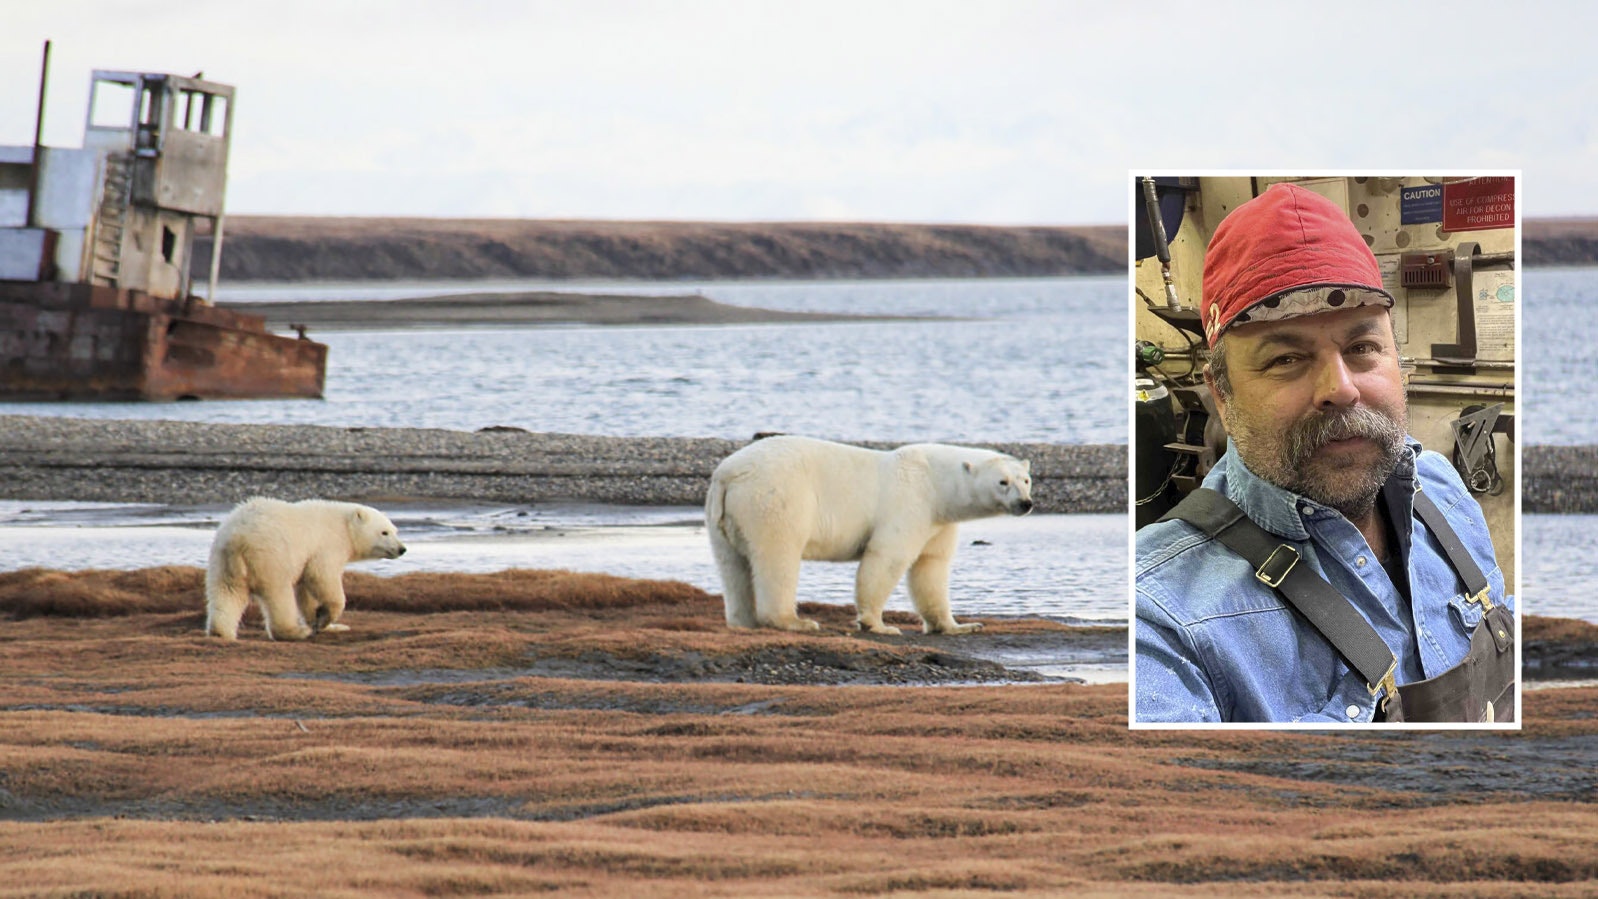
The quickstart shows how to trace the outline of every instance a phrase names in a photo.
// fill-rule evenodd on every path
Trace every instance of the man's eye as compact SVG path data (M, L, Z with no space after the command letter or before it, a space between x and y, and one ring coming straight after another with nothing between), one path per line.
M1357 355L1367 355L1381 352L1381 346L1377 344L1369 342L1362 342L1349 347L1349 353Z
M1297 354L1284 354L1272 358L1266 363L1265 368L1268 369L1292 365L1301 359Z

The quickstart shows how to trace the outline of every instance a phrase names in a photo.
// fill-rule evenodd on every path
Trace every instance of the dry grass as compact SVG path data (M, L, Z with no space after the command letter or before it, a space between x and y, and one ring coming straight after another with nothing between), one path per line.
M667 605L714 601L714 597L685 583L636 580L601 574L564 571L512 569L490 574L440 574L423 572L387 577L352 571L343 576L350 608L411 613L502 610L536 611L627 608L643 604ZM142 570L65 572L36 568L0 573L0 613L18 619L43 616L78 618L109 617L200 609L204 607L204 570L185 566L166 566Z
M1598 873L1598 775L1594 775L1597 688L1529 692L1523 734L1368 734L1127 731L1125 686L892 688L527 677L529 658L642 658L805 649L839 654L900 651L901 647L838 634L727 633L715 598L648 581L606 586L590 604L572 600L600 584L556 573L370 579L347 633L291 645L251 638L229 645L199 636L196 602L194 570L162 569L125 575L28 573L0 579L5 610L50 609L0 626L0 895L563 895L1102 895L1591 896ZM97 596L126 609L116 618L32 598L44 594Z
M64 572L52 569L32 568L0 573L0 612L16 620L42 616L72 618L117 617L140 613L167 612L204 607L204 571L184 566L165 566L133 571L106 571Z
M1575 619L1553 618L1534 616L1525 617L1522 627L1523 639L1529 642L1538 641L1579 644L1591 644L1598 645L1598 625Z

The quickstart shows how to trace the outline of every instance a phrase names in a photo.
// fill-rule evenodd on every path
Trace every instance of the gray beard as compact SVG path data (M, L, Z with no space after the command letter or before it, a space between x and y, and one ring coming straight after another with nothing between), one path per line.
M1333 413L1313 413L1295 422L1282 435L1256 435L1250 423L1233 414L1225 415L1227 428L1244 463L1258 476L1278 486L1335 509L1351 520L1365 517L1374 510L1376 497L1402 457L1408 410L1400 410L1401 421L1368 406L1358 405ZM1315 462L1312 456L1330 441L1359 437L1371 439L1383 452L1373 465L1356 468L1331 468Z

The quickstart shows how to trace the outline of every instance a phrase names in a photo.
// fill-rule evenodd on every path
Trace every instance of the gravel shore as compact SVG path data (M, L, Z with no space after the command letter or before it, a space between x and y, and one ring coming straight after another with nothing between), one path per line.
M1598 513L1598 446L1527 446L1523 452L1522 495L1522 508L1524 512L1545 513Z
M725 439L603 437L500 430L468 431L75 419L0 415L0 498L201 505L235 503L256 494L291 499L318 497L363 501L452 500L529 503L574 501L630 505L701 505L714 465L746 442ZM982 444L1032 461L1038 512L1122 512L1126 503L1126 447L1115 445L1004 444Z

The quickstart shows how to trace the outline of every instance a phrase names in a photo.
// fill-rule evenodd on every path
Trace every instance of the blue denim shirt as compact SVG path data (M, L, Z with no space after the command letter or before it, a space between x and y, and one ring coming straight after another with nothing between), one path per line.
M1134 666L1137 722L1371 722L1377 699L1329 642L1293 611L1275 591L1257 580L1251 564L1186 522L1175 520L1148 525L1136 533L1136 650ZM1357 527L1337 511L1266 482L1249 471L1230 448L1205 479L1204 486L1222 492L1264 529L1291 542L1304 558L1369 621L1396 656L1398 684L1434 677L1459 663L1469 648L1471 630L1483 615L1482 605L1469 602L1463 584L1434 537L1411 508L1417 482L1440 508L1488 578L1492 602L1505 602L1505 585L1480 508L1447 459L1410 441L1391 482L1394 522L1401 545L1407 543L1408 599L1394 584Z

